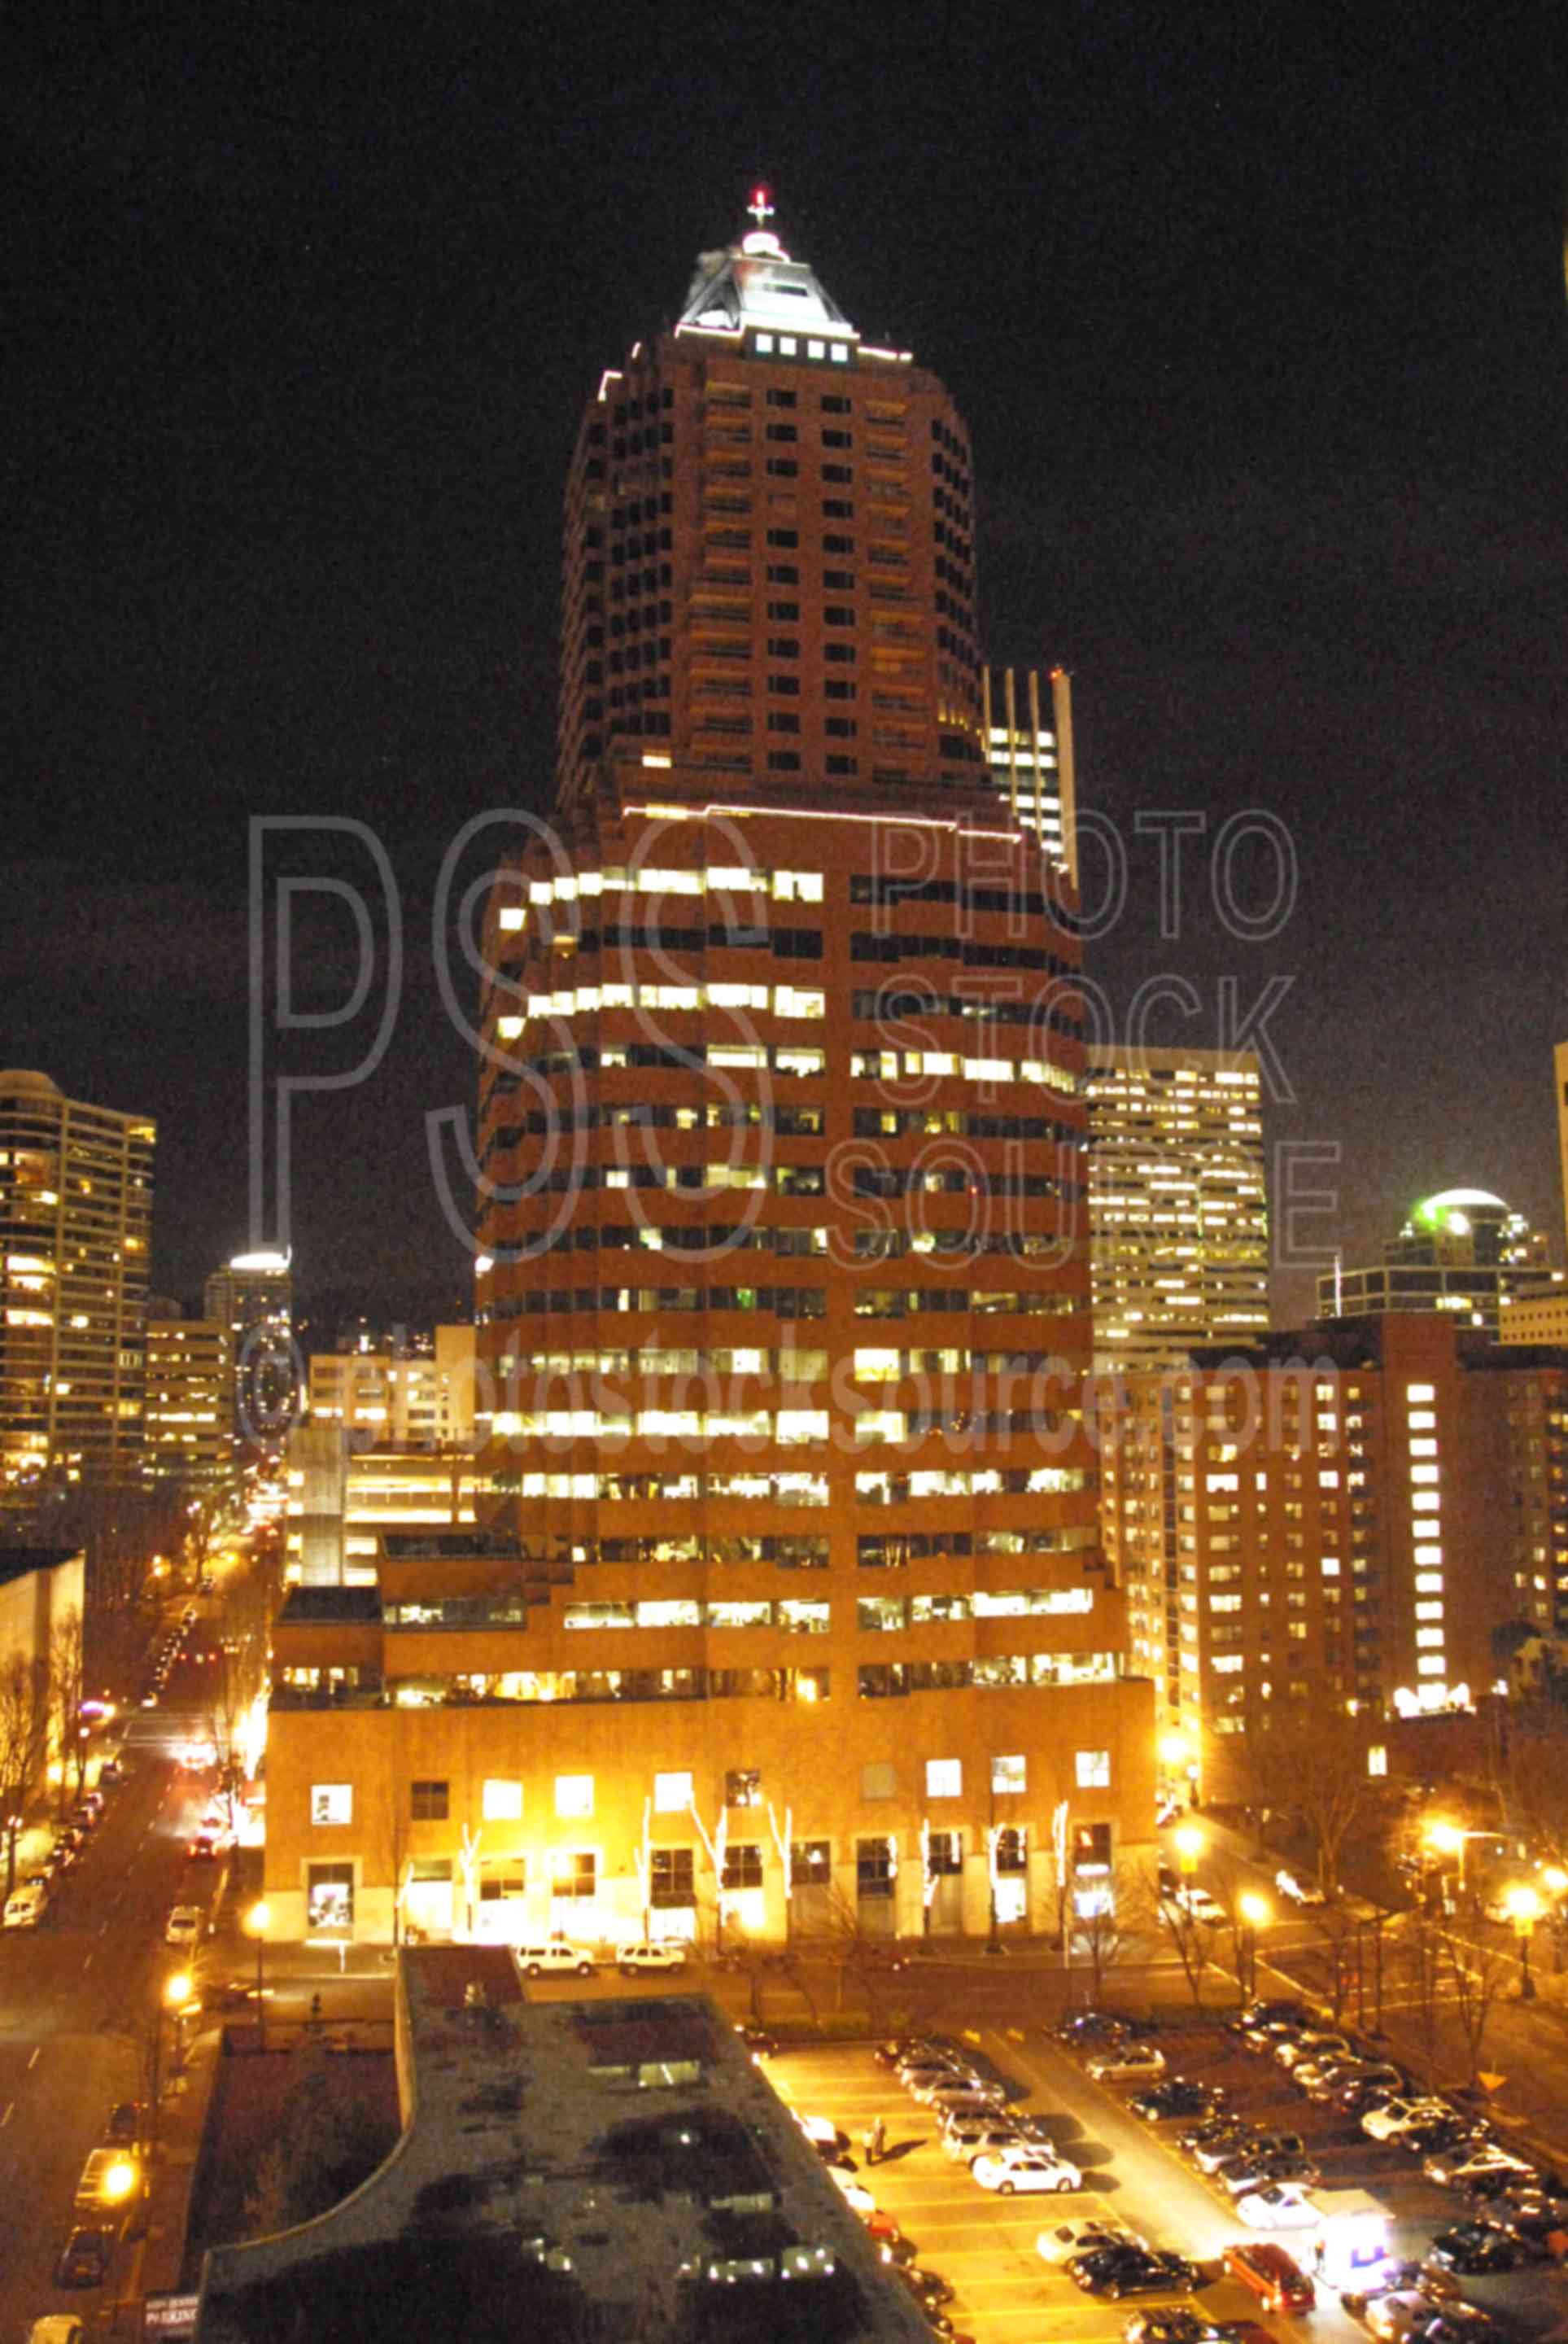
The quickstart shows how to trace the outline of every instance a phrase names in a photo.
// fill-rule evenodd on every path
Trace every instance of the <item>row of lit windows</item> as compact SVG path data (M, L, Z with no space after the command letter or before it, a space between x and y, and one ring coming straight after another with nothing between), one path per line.
M622 1601L588 1601L566 1605L561 1615L562 1625L568 1630L690 1629L731 1630L775 1627L787 1632L828 1633L831 1627L831 1605L826 1601L665 1598ZM856 1627L862 1632L890 1632L970 1619L1088 1614L1093 1608L1093 1591L1085 1587L1053 1589L1036 1587L998 1591L864 1598L857 1601Z
M827 1476L805 1472L689 1472L668 1475L529 1471L496 1479L527 1500L577 1500L596 1502L660 1500L692 1502L733 1499L816 1508L829 1504ZM885 1470L855 1475L854 1498L861 1505L899 1505L930 1499L1003 1495L1076 1494L1095 1487L1094 1476L1085 1469L1044 1466L1029 1469L930 1470L897 1475Z

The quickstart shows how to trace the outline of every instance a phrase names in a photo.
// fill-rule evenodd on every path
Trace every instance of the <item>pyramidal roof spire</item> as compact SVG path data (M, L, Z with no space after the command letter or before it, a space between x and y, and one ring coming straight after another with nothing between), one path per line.
M746 209L755 225L727 248L701 253L676 330L681 332L739 334L752 328L791 329L841 340L859 341L858 333L820 284L809 264L792 259L766 223L775 216L769 188L759 183L752 187Z

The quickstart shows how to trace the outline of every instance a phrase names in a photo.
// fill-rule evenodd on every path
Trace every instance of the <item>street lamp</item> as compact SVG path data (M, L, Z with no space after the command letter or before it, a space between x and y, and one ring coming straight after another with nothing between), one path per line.
M256 1991L258 2042L264 2049L266 2041L265 2022L266 2018L264 1987L264 1953L266 1930L271 1917L269 1908L264 1900L251 1907L246 1925L256 1940Z
M1520 1949L1520 1999L1527 2002L1535 1998L1536 1990L1530 1966L1530 1942L1533 1928L1543 1911L1542 1901L1537 1892L1526 1884L1511 1888L1505 1898L1506 1909L1518 1935Z
M1272 1918L1271 1907L1263 1897L1252 1892L1246 1892L1239 1898L1239 1908L1244 1925L1242 1946L1243 1960L1250 1973L1250 1979L1244 1976L1238 1981L1243 1992L1255 1998L1257 1991L1258 1931Z

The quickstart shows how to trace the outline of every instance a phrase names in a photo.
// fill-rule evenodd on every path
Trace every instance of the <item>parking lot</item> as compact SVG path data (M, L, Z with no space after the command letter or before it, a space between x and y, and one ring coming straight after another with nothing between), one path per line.
M1216 2271L1225 2244L1250 2236L1220 2185L1200 2174L1175 2147L1185 2123L1148 2124L1127 2108L1135 2087L1098 2084L1087 2076L1083 2060L1035 2032L983 2030L958 2040L978 2067L1006 2086L1009 2106L1043 2117L1056 2148L1082 2169L1084 2188L1070 2194L995 2196L942 2151L937 2120L865 2046L782 2053L769 2063L774 2087L799 2112L827 2117L850 2136L858 2179L913 2246L918 2265L940 2273L955 2290L947 2309L955 2328L984 2344L1020 2344L1048 2332L1079 2344L1111 2344L1121 2339L1129 2306L1088 2298L1036 2251L1038 2233L1063 2220L1107 2215ZM1222 2091L1225 2112L1301 2136L1326 2188L1367 2189L1388 2208L1392 2252L1420 2258L1434 2232L1466 2217L1465 2201L1423 2177L1419 2160L1395 2146L1368 2140L1352 2118L1303 2098L1269 2056L1245 2050L1216 2023L1161 2035L1171 2069ZM1466 2278L1463 2294L1498 2314L1513 2334L1543 2336L1560 2329L1568 2311L1568 2283L1550 2268L1534 2267L1497 2278ZM1216 2319L1259 2319L1259 2305L1235 2281L1217 2277L1194 2298L1195 2307ZM1366 2331L1325 2292L1312 2320L1314 2337L1364 2339ZM879 2117L885 2128L885 2155L868 2167L864 2137ZM1264 2321L1283 2335L1286 2321Z

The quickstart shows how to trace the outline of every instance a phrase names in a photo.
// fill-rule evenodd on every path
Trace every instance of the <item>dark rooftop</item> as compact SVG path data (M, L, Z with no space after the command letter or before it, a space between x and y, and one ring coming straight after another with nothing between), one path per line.
M295 1585L288 1591L278 1615L278 1623L284 1625L342 1622L380 1623L382 1612L379 1591L374 1587L334 1585Z
M83 1553L81 1547L2 1546L0 1550L0 1583L6 1583L33 1572L53 1571L75 1560Z

